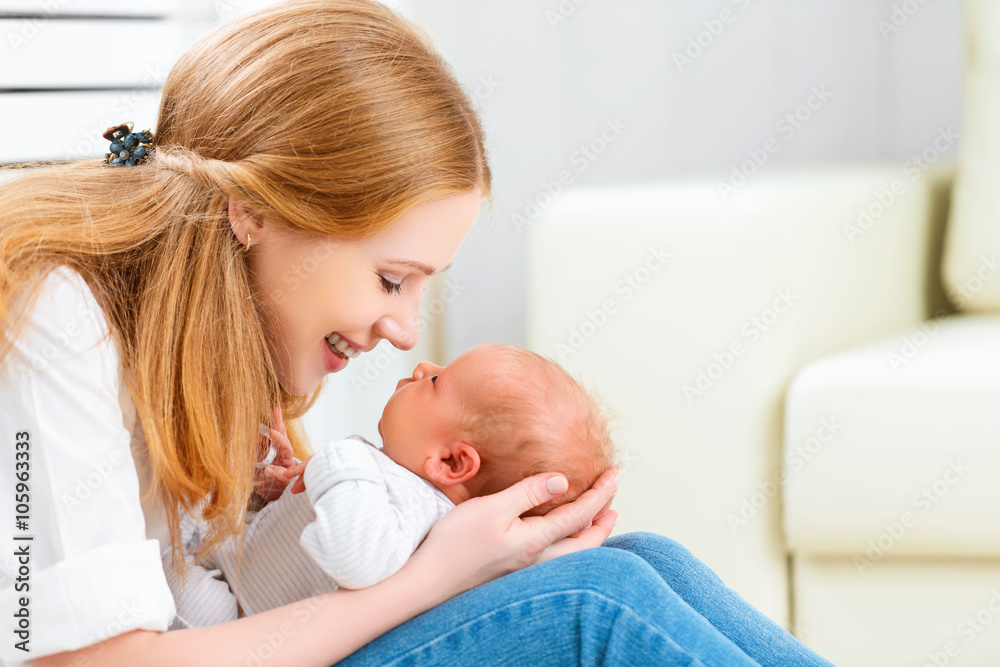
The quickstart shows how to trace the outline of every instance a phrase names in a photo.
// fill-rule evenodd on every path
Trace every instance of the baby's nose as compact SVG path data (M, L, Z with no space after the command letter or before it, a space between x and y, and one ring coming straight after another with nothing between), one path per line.
M413 373L413 380L420 380L437 372L438 367L430 362L425 361L418 364Z

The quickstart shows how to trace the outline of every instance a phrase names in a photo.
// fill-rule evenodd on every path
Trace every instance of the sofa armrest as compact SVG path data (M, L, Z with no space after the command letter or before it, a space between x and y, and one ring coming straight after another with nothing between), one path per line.
M705 181L580 189L562 194L529 230L528 346L559 361L569 370L590 379L622 418L618 440L625 464L615 507L620 513L619 530L649 529L680 540L743 596L779 622L787 622L787 571L780 524L781 400L792 374L804 363L823 354L908 328L925 317L928 301L926 286L934 215L928 179L913 179L895 165L783 175L760 175L723 203L714 183Z

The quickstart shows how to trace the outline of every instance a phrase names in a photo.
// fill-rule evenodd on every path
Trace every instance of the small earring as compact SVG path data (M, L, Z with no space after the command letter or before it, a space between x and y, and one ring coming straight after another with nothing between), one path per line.
M250 248L251 242L250 234L248 232L248 240L246 246L246 248L247 252Z

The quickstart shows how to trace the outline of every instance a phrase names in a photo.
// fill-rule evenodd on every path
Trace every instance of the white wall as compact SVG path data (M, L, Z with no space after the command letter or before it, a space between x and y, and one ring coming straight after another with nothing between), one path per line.
M823 161L903 160L930 143L938 127L958 124L962 49L960 2L894 0L920 8L898 30L884 35L877 22L891 18L891 0L828 0L808 3L783 0L394 0L387 2L418 22L435 38L482 110L495 177L496 207L483 215L447 274L452 282L428 287L427 332L445 324L443 342L425 334L421 349L401 354L384 343L374 353L353 362L348 371L329 378L324 396L305 421L316 442L356 431L376 441L375 422L396 381L422 357L444 362L481 341L525 344L525 225L546 199L561 171L573 185L694 177L721 179L771 136L780 144L762 169L788 169ZM0 160L101 156L106 147L93 137L113 122L133 119L141 128L154 124L158 87L173 52L215 23L272 4L274 0L161 0L140 4L111 0L10 0L0 11L36 18L8 18L0 26ZM173 16L155 32L158 49L128 77L95 59L101 54L97 40L65 41L67 22L59 16L81 10ZM63 93L11 93L11 87L25 85L26 66L47 76L119 77L121 90ZM784 115L805 102L814 86L833 94L792 137L775 128ZM698 35L707 44L688 66L678 67L674 59ZM612 139L592 161L579 148L601 138ZM730 22L714 37L706 26L728 9ZM137 54L117 53L113 62L134 62ZM31 34L26 44L11 36Z
M467 288L448 313L445 353L450 359L469 346L487 341L525 344L525 222L548 197L546 186L564 169L574 185L696 177L722 180L770 137L779 145L761 169L776 171L825 162L903 160L929 146L940 126L959 126L963 46L960 3L955 0L828 0L821 2L786 0L523 0L414 0L414 14L432 33L470 91L478 97L487 131L498 200L493 212L483 216L459 254L450 273ZM800 128L775 124L808 100L814 87L832 93ZM623 129L592 162L579 150L600 136L609 120L619 119ZM681 67L674 58L700 37L705 46ZM896 14L899 30L891 23L894 5L916 12Z

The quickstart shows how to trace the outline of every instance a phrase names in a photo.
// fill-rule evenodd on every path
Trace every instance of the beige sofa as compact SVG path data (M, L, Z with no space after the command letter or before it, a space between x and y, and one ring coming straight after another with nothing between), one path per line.
M940 274L951 305L904 332L820 359L804 367L793 380L786 403L785 453L800 445L818 416L835 415L843 424L842 434L788 482L785 497L786 546L792 554L795 620L810 630L810 643L843 666L910 665L1000 666L1000 1L972 0L965 3L968 40L964 127Z
M616 505L622 515L617 531L652 530L680 540L742 595L840 666L911 665L1000 665L1000 0L967 1L969 51L964 128L940 127L921 155L897 163L784 173L760 171L734 193L722 194L711 180L572 190L556 198L529 230L529 345L589 379L621 415L618 433L626 464Z
M742 595L780 623L792 624L791 560L782 527L783 481L796 462L783 460L784 399L792 378L804 365L827 354L912 329L943 304L943 297L928 288L939 248L940 224L947 207L941 180L933 174L913 179L860 238L850 241L847 229L857 224L859 213L902 174L899 164L788 175L762 174L724 204L712 183L700 182L579 190L562 194L529 231L529 346L588 379L619 414L617 436L625 464L615 508L622 514L616 531L651 530L680 540ZM816 443L843 437L837 425L820 419L808 425Z

